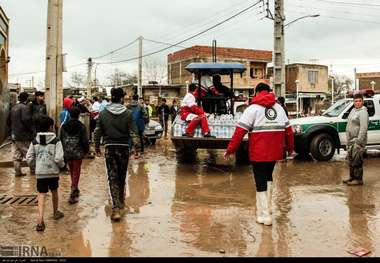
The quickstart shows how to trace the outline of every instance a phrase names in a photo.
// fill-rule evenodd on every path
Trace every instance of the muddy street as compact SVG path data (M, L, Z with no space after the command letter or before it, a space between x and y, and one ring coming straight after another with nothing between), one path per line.
M255 222L255 190L250 166L234 167L233 162L225 163L219 153L217 158L209 158L207 151L200 151L197 163L191 165L177 164L174 148L169 142L161 141L154 148L150 148L144 160L131 160L128 171L127 200L129 211L121 223L111 224L107 184L103 159L86 160L80 182L81 196L79 204L71 206L67 202L70 189L70 175L61 175L60 206L65 215L62 221L56 222L48 216L46 220L46 231L42 234L36 232L37 206L30 205L0 204L0 246L16 246L20 245L43 246L48 250L66 257L97 256L102 257L113 256L247 256L352 256L346 251L359 246L372 251L371 256L380 256L380 197L379 158L369 158L365 164L365 186L349 188L341 183L347 172L345 160L340 156L328 163L319 163L310 161L290 160L278 164L275 171L273 227L266 227ZM36 195L36 179L29 175L23 178L14 178L12 169L0 168L0 196ZM1 150L1 159L7 158L11 147ZM52 214L49 195L46 215Z

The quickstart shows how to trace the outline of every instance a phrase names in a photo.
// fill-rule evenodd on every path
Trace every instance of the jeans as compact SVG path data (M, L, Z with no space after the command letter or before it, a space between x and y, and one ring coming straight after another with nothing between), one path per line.
M113 209L118 208L122 209L125 205L125 188L127 172L129 157L129 147L117 146L108 146L105 151L105 155L106 165L108 177L109 188L112 201L112 205Z

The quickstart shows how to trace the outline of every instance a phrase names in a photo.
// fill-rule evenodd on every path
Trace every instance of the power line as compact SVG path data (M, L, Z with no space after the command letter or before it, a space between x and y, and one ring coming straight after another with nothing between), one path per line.
M344 5L360 6L365 7L380 7L380 4L361 3L347 2L342 2L330 0L315 0L321 2L332 3Z
M319 16L332 19L341 20L357 22L363 23L380 24L380 22L369 20L364 20L354 19L339 17L327 15L322 14ZM309 13L299 11L291 10L286 10L289 12L303 14L307 14Z
M338 10L329 8L313 7L313 11L314 9L316 10L331 11L335 13L345 14L352 15L362 16L374 18L378 18L380 16L370 14L369 15L367 11L365 14L361 13L357 13L350 11L342 10ZM309 10L309 8L303 5L292 5L290 6L297 7L307 9ZM305 2L305 0L299 0L297 1L304 2ZM317 1L319 0L315 0Z
M116 53L116 52L129 47L136 43L138 40L138 38L136 38L136 39L129 43L120 47L105 54L104 55L93 58L94 59L100 59L105 57L114 53Z
M23 73L19 73L9 74L10 77L16 77L20 76L29 75L45 73L45 70L40 70L42 71L27 72ZM82 63L78 64L72 65L66 67L67 69L76 67L84 65L87 65L87 63Z
M143 38L143 40L153 43L164 45L169 46L173 46L173 44L160 41L153 40L145 38ZM183 48L187 48L189 47L185 47L180 45L174 45L177 47Z
M196 34L191 36L168 47L143 55L142 58L154 55L170 49L181 44L199 36L223 24L235 18L251 9L263 1L261 0L260 0L255 3L233 15L214 25ZM115 64L125 62L127 62L139 59L141 57L138 57L140 56L132 58L118 61L107 63L98 63L101 64Z
M242 5L246 6L252 4L252 0L249 1L245 0L233 5L232 5L227 8L220 10L213 14L209 15L206 17L201 19L197 19L196 22L192 22L190 26L183 27L182 26L178 32L173 32L165 35L161 37L155 37L155 39L162 39L164 38L166 42L173 42L191 35L191 32L198 32L199 28L202 28L213 24L227 16L232 13L239 10L244 7ZM184 32L190 32L188 33L182 33ZM261 7L256 7L259 8Z

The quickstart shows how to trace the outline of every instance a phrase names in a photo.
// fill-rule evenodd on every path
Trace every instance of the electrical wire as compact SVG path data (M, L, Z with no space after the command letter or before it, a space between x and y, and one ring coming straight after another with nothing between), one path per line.
M41 71L30 72L20 73L9 74L10 77L15 77L27 75L39 74L47 72L45 70L41 70ZM78 64L72 65L66 67L66 69L72 68L88 64L86 63L82 63Z
M317 0L315 1L330 3L338 4L343 5L345 5L360 6L365 7L380 7L380 4L363 3L346 2L335 1L331 0Z
M115 53L121 50L129 47L136 43L139 39L138 38L129 43L120 47L105 54L101 56L95 57L93 58L94 60L103 58Z
M176 46L186 42L199 36L202 35L207 32L235 18L251 9L263 1L261 0L260 0L255 3L233 15L214 25L198 33L178 42L168 47L149 53L142 56L135 57L123 60L117 61L112 62L111 64L116 64L124 62L128 62L131 61L150 56L157 54L170 49ZM110 64L108 63L98 63L101 64Z

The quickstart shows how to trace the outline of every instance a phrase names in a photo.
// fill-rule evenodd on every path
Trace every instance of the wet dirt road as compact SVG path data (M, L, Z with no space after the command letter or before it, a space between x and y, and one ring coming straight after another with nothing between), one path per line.
M63 221L55 222L51 219L50 195L48 202L45 234L38 233L34 230L37 214L37 207L8 205L0 205L0 246L28 245L46 247L48 252L57 253L65 257L93 256L227 256L352 256L346 252L353 247L361 246L372 251L371 256L380 256L380 158L369 158L365 164L365 187L349 188L341 183L347 172L342 156L329 163L320 163L301 161L290 161L279 163L275 169L274 210L274 227L266 227L255 223L255 192L250 166L236 167L226 163L219 157L211 164L205 161L208 155L205 151L199 152L199 161L192 165L177 164L174 150L170 143L161 142L154 148L150 148L145 160L130 160L127 199L130 211L121 223L111 224L109 217L108 191L103 159L86 160L79 187L82 193L80 204L72 206L67 204L70 185L69 176L61 176L61 209L65 214ZM34 177L14 178L11 169L0 168L0 195L25 195L36 194Z

